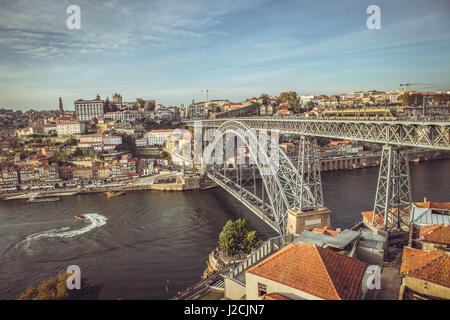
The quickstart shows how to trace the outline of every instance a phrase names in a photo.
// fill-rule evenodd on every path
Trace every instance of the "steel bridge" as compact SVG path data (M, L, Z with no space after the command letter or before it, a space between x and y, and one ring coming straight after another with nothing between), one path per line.
M249 118L217 119L198 121L187 121L187 125L201 126L202 129L215 128L215 138L207 142L206 153L211 159L204 159L203 171L206 175L248 208L281 235L286 233L288 209L297 208L301 211L308 211L324 207L320 174L320 161L317 142L317 137L322 137L378 143L383 145L377 188L373 210L372 226L390 231L397 230L407 230L409 224L405 215L411 203L411 191L408 160L405 151L411 147L416 147L440 150L450 150L450 121L428 121L358 120L327 120L253 117ZM277 149L278 157L275 163L269 154L271 149L264 154L258 134L262 132L274 132L294 134L301 136L297 164L293 162L281 149ZM230 156L237 155L239 147L246 149L246 158L254 161L229 162ZM233 139L233 152L225 155L224 137ZM209 161L214 158L222 161Z

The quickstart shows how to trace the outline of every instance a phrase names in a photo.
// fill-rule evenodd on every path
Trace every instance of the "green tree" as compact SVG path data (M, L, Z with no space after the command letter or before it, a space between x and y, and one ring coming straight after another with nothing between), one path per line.
M110 112L111 111L110 106L109 98L107 97L105 102L104 105L104 113Z
M297 93L293 91L288 91L290 92L282 92L279 96L280 101L287 104L289 108L290 109L294 111L294 113L298 113L299 112L300 104L299 99L298 101Z
M314 108L314 103L310 101L308 101L305 105L306 110L307 112L311 110L312 110L313 106Z
M248 232L244 240L244 250L248 253L252 252L253 251L259 247L261 245L262 241L259 237L258 233L255 231L251 231L249 232Z
M264 105L268 104L269 100L269 96L266 94L260 94L262 95L258 98L261 99L262 99L262 104Z
M170 154L168 152L164 151L163 150L160 154L161 158L165 160L170 160L171 158Z
M58 275L47 280L42 281L37 287L31 286L16 299L19 300L91 300L98 299L100 291L102 286L99 284L93 285L89 284L87 278L82 277L81 282L81 289L68 289L67 284L67 280L70 275L63 271L61 271Z
M219 245L222 250L229 255L233 255L239 252L239 250L245 248L245 240L247 236L248 232L248 227L244 219L240 218L240 219L234 221L230 220L227 222L219 236Z

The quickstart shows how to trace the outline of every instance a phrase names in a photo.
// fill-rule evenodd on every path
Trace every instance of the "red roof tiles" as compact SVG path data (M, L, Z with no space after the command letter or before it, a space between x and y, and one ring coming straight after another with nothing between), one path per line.
M429 242L439 243L446 244L450 244L450 226L442 224L437 225L425 226L417 228L414 232L414 238L417 240L421 240Z
M408 247L404 247L402 262L400 273L408 276L432 282L443 286L450 287L450 258L448 253L437 251L426 251Z
M272 280L308 293L324 299L337 300L347 300L356 299L362 278L366 268L366 264L356 259L339 254L329 249L323 248L313 244L300 242L288 245L250 269L246 272L268 279Z

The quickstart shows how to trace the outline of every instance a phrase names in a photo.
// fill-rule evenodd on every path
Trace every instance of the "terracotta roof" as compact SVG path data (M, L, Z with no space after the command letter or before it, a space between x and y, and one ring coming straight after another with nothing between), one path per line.
M446 244L450 244L450 225L439 224L437 225L425 226L417 228L414 232L413 237L417 240L421 240L429 242L439 243Z
M340 233L339 232L334 230L330 227L326 227L322 229L320 228L313 228L313 230L311 231L318 233L331 236L336 236Z
M433 202L429 201L431 202L414 202L414 205L418 207L424 208L443 209L450 209L450 202Z
M426 251L408 247L404 247L400 272L401 274L435 283L443 286L450 287L450 258L448 253L439 251Z
M264 295L262 299L263 300L292 300L291 298L287 297L286 296L276 292L272 292L274 293L269 293Z
M374 224L376 226L383 226L384 224L384 219L382 214L378 213L375 215ZM372 222L373 215L373 211L363 211L365 212L361 212L361 213L363 217L367 222L371 224ZM389 220L387 223L388 228L390 225Z
M377 226L383 226L384 224L384 213L377 213L375 214L374 225ZM370 224L372 223L373 211L363 211L365 212L361 212L364 221L365 220ZM395 208L387 210L394 216L398 216L398 212L397 208ZM406 211L401 211L400 214L402 217L409 216L410 214L410 209ZM389 223L391 222L387 221L387 227L389 228L391 224Z
M264 278L269 279L311 294L324 299L335 300L347 300L356 299L362 278L366 268L366 264L356 259L339 254L329 249L320 247L314 244L298 242L289 245L283 248L247 271L248 273L257 275Z

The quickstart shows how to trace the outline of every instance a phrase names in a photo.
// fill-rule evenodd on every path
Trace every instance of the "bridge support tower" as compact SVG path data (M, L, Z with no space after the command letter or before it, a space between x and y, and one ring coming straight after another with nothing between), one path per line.
M320 171L320 159L319 150L316 137L311 137L301 136L300 140L297 169L299 173L296 185L300 187L300 195L296 201L295 206L287 211L288 218L286 232L288 234L292 233L299 234L305 230L310 230L316 227L323 227L330 226L330 217L331 211L324 207L322 187Z
M410 208L412 203L411 196L411 191L409 165L407 153L406 149L388 145L384 145L382 151L375 200L371 224L375 227L387 231L399 230L407 231L409 226L408 217L404 215Z

